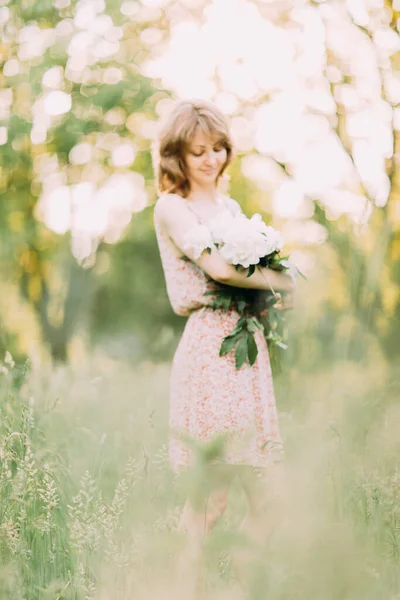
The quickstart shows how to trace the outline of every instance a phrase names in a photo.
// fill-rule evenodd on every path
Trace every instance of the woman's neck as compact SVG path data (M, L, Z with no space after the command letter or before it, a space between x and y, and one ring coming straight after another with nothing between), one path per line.
M217 203L219 194L216 186L214 185L206 188L197 186L192 184L190 193L188 198L193 201L200 202L211 201Z

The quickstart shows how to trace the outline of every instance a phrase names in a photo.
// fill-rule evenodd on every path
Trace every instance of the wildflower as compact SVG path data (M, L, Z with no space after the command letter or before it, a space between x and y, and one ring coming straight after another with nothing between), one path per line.
M5 358L4 360L5 364L9 365L10 368L13 369L15 365L15 361L14 361L12 356L10 352L8 351L6 351Z

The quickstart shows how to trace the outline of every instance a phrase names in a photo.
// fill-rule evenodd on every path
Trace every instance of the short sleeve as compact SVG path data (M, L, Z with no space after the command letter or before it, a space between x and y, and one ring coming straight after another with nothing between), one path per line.
M233 215L233 216L237 216L239 214L243 214L242 208L238 202L232 198L225 196L224 199L225 204L227 208Z

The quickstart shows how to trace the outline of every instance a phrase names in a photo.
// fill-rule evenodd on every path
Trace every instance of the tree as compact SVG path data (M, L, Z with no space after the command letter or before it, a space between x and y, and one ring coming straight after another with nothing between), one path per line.
M145 114L153 114L152 97L155 91L149 80L140 74L138 66L143 51L139 36L141 28L112 3L106 8L102 2L42 2L11 2L2 11L3 30L1 52L3 63L1 101L2 111L0 169L0 221L2 229L1 258L4 272L18 284L22 294L37 314L44 342L49 348L54 359L66 360L68 346L82 311L88 310L94 287L93 256L104 232L81 232L77 243L77 233L73 227L73 197L69 197L69 205L65 207L65 197L84 180L93 182L96 189L107 183L111 175L117 173L121 176L134 172L136 166L147 169L150 159L147 140L139 135L140 123ZM63 185L64 195L52 199L53 224L45 205L53 190ZM71 251L82 239L90 248L87 253L75 249L74 256ZM79 147L93 154L89 160L79 155ZM136 161L123 156L124 150L136 154ZM125 223L131 215L124 214Z
M400 297L397 282L399 270L399 130L400 76L399 72L400 38L398 32L399 12L392 2L312 0L308 2L283 1L266 3L259 0L233 0L229 7L219 2L208 2L201 17L185 25L170 44L168 39L151 61L151 72L180 95L187 94L191 85L216 101L230 116L240 154L242 174L258 185L259 207L274 213L294 245L309 252L310 243L317 257L318 244L298 236L300 231L316 232L319 243L319 230L304 226L313 222L324 228L344 275L344 286L335 291L347 297L346 311L377 337L388 357L399 353ZM209 50L199 73L200 81L190 81L190 66L198 46L203 43ZM176 17L175 3L169 3L170 24ZM316 207L314 213L308 209L312 202ZM180 50L184 46L186 54L181 58ZM251 38L242 34L251 30Z

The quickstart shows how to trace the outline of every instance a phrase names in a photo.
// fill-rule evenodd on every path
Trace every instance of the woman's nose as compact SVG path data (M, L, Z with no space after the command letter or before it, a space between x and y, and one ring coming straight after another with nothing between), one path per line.
M215 164L216 159L216 155L214 151L211 151L206 154L206 162L210 164Z

